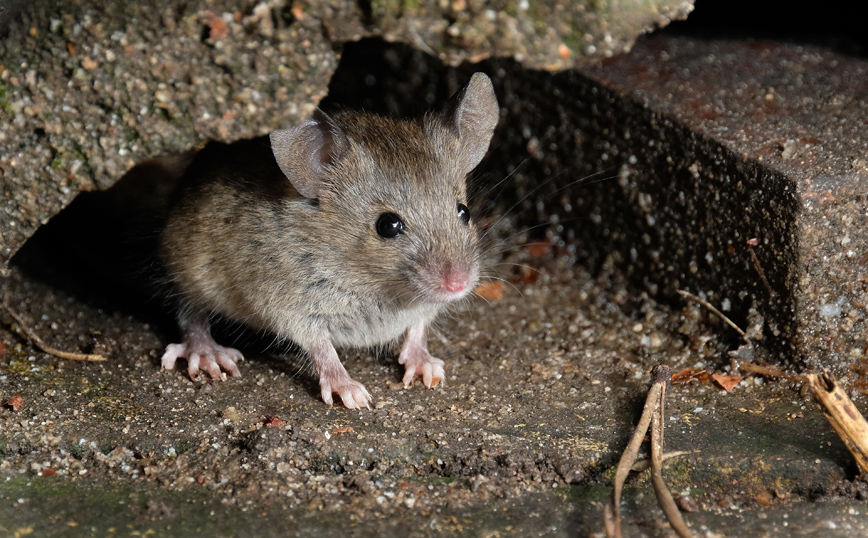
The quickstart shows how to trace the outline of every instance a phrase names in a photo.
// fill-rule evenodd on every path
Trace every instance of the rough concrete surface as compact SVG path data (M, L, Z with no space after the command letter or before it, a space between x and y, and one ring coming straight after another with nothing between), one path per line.
M80 296L34 280L16 270L2 291L31 325L55 346L104 353L110 361L86 364L59 360L34 350L3 328L2 395L20 395L23 406L0 410L0 534L49 536L157 533L161 535L245 535L370 536L396 533L409 536L572 536L601 531L601 510L616 461L640 409L649 365L666 362L676 370L712 365L718 353L704 313L693 304L677 312L613 289L624 289L624 282L593 278L558 259L550 251L516 252L506 261L534 268L503 289L503 299L477 300L438 325L431 352L447 360L446 385L426 391L418 383L404 390L393 354L345 353L349 374L365 383L375 399L373 409L357 411L325 406L295 355L278 351L248 353L241 378L221 382L191 381L178 371L158 371L161 346L172 336L145 318L124 314L105 299L83 301ZM685 515L695 529L726 535L725 528L780 532L787 526L808 536L816 527L840 530L827 535L852 536L865 530L854 500L868 495L865 484L846 480L852 472L849 455L814 406L785 385L750 378L731 393L699 383L673 385L668 402L667 449L687 451L667 466L666 475L675 493L691 499L700 512ZM627 528L645 535L666 535L646 475L631 480L625 507ZM829 494L842 499L842 504L807 502Z
M371 35L394 41L410 44L452 65L465 61L477 61L491 57L512 57L527 68L558 70L576 66L596 58L608 57L629 50L637 36L686 17L693 9L693 0L672 0L609 2L546 0L537 1L519 0L429 0L418 2L406 2L395 0L368 0L360 2L368 32L361 32L349 24L333 28L334 35L345 41Z
M89 364L56 359L39 351L11 330L17 324L0 312L0 536L94 536L147 534L171 536L598 536L602 531L602 512L615 466L641 410L649 369L657 363L729 374L727 351L737 344L723 325L697 304L671 301L671 290L684 286L705 296L764 339L753 361L772 362L791 345L785 316L775 317L747 247L748 238L781 308L799 304L787 293L803 247L789 239L805 210L790 169L765 166L774 157L742 157L707 123L705 132L660 104L620 87L615 77L631 56L587 73L534 71L503 58L451 68L417 49L370 40L346 47L323 106L352 106L401 115L437 105L479 68L492 75L503 115L489 155L474 176L475 217L494 235L491 270L504 280L440 321L430 351L446 361L447 380L434 390L404 389L394 353L345 350L341 354L351 376L365 383L374 398L373 410L352 411L323 404L301 358L291 349L269 346L229 325L218 338L244 346L243 378L216 383L158 370L162 348L176 337L170 315L158 307L117 298L105 249L69 222L93 222L87 205L77 203L52 223L67 235L44 228L16 258L0 292L36 332L56 348L103 353L109 361ZM868 484L857 478L849 453L796 383L749 376L729 392L700 381L672 385L667 404L666 451L686 451L668 463L663 473L682 505L698 509L683 515L697 536L865 536ZM645 473L629 479L624 505L625 531L630 536L670 536ZM837 369L859 408L865 409L859 358L848 354L855 370ZM671 48L717 47L713 60L741 42L689 43L675 40ZM744 221L730 254L725 234L741 208ZM663 55L654 40L634 53L643 63ZM726 198L725 175L746 185L742 198ZM736 270L718 261L720 251L737 260ZM812 62L810 73L822 72L828 62ZM260 109L238 108L254 120ZM205 87L191 99L210 100ZM846 118L861 117L853 103ZM837 152L824 145L819 157Z
M0 181L3 207L0 213L0 269L31 234L82 191L108 188L136 163L169 151L184 151L207 138L230 140L267 133L281 125L291 125L307 117L323 95L338 58L314 17L286 22L269 7L236 12L234 4L157 2L39 3L10 24L8 35L0 41Z
M33 232L72 200L78 192L107 188L135 164L168 151L183 151L209 138L226 141L263 134L306 118L325 93L343 42L375 34L406 41L452 62L495 55L514 55L527 65L561 69L588 58L627 49L637 35L690 13L691 0L663 0L634 5L620 17L621 4L553 1L542 2L361 2L342 0L327 2L243 1L149 2L97 1L64 2L43 0L0 23L0 79L0 183L3 199L0 223L0 274L10 258Z
M662 123L661 133L687 128L693 142L671 152L673 136L666 136L663 150L638 149L640 159L655 167L660 179L642 177L636 199L646 222L636 221L642 233L651 236L652 252L668 267L655 271L653 259L636 262L633 270L655 285L681 285L703 292L717 304L732 304L732 311L744 313L753 303L766 319L768 340L779 341L781 356L792 361L831 369L839 375L860 365L868 346L868 291L865 224L868 216L865 194L868 187L868 62L814 47L759 41L712 41L660 37L643 40L633 52L584 72L626 99L640 102L650 123Z

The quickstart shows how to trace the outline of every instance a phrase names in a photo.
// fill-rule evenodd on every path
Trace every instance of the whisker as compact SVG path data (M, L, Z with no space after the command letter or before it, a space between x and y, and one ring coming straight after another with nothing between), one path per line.
M503 213L500 218L493 223L482 237L483 238L503 220L507 215L510 215L513 210L538 191L547 186L560 177L571 171L575 166L566 169L548 179L527 193ZM594 181L588 181L591 179L613 170L613 167L608 168L583 177L559 187L548 195L553 195L566 189L583 184L590 185L619 177L618 175L614 175L600 178Z

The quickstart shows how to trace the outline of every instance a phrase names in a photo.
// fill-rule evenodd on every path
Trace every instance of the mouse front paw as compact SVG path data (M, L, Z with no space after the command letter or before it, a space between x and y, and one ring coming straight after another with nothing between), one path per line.
M240 373L236 363L244 358L241 352L236 349L222 346L213 341L205 343L185 341L179 344L172 344L168 345L161 359L162 368L168 370L174 369L177 358L186 358L188 362L188 375L194 380L201 370L207 371L211 378L215 380L222 380L221 368L234 377L240 377Z
M369 408L372 398L364 386L364 385L352 379L348 376L344 379L332 380L324 379L320 379L321 393L324 402L331 406L333 402L332 394L338 394L345 407L352 409Z
M406 389L410 385L416 376L421 376L424 385L428 388L433 388L441 381L445 378L444 361L434 357L425 349L421 347L410 347L404 349L400 355L399 359L399 363L405 365L405 374L402 380Z

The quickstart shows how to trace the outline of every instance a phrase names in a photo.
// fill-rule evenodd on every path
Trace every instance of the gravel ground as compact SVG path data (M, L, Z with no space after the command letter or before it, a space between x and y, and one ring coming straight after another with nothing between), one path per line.
M0 332L4 348L0 364L1 399L20 396L23 405L0 410L0 531L16 536L29 529L41 536L92 535L151 531L159 534L228 536L247 531L260 535L283 535L293 530L311 536L401 534L411 535L564 536L601 531L601 510L613 469L641 407L650 366L664 362L674 369L722 367L712 322L694 304L675 311L627 293L615 277L592 278L564 262L557 248L519 248L505 260L522 268L506 271L510 285L489 287L485 294L442 320L431 343L431 352L447 361L447 382L433 390L400 384L402 373L393 353L346 352L343 359L351 376L365 383L374 398L373 409L357 411L325 406L298 356L290 350L264 349L252 340L240 379L190 381L182 372L158 370L161 348L174 337L163 322L77 288L62 288L17 268L2 290L35 331L56 347L103 353L109 360L98 364L63 361L40 352L4 327ZM829 523L863 529L853 511L868 494L865 484L847 482L852 462L815 407L786 385L748 377L731 394L703 383L674 384L670 394L667 449L688 451L665 471L675 492L690 499L702 514L686 514L696 529L718 530L733 524L749 529L811 528ZM645 476L631 480L625 510L634 533L666 535ZM857 505L806 502L820 498L837 498Z
M508 176L502 199L483 187L486 215L509 214L495 228L509 254L492 257L506 283L489 285L477 298L441 319L430 345L432 353L446 361L447 380L433 391L416 384L404 390L394 350L342 352L350 376L366 384L374 399L373 409L356 411L324 405L301 357L225 326L223 342L239 341L247 353L240 380L189 380L182 372L158 370L162 348L177 337L172 321L160 308L113 296L112 268L93 263L94 237L79 234L75 242L57 245L49 232L33 239L0 286L0 291L31 328L56 348L105 354L108 361L88 364L49 357L11 330L16 324L3 312L0 319L0 536L202 535L311 536L594 536L602 530L601 514L615 466L641 410L650 368L659 363L729 375L727 350L734 347L729 330L693 303L661 304L629 285L601 253L605 245L579 245L570 233L584 217L569 215L562 187L596 170L579 155L559 155L534 128L549 120L523 110L520 96L533 81L514 82L504 75L516 64L493 62L507 118L478 180L488 187ZM856 476L851 457L813 404L790 382L748 376L728 393L706 379L672 386L667 407L666 450L687 452L669 462L664 473L676 495L697 511L684 516L700 536L864 536L868 529L864 515L868 489ZM347 66L332 80L329 105L348 104L401 114L440 103L476 66L449 69L400 47L387 47L368 79ZM624 510L629 535L670 536L656 506L647 475L637 475L628 482ZM26 154L44 171L60 190L74 170L52 168L47 151ZM177 138L155 135L154 152L191 147L194 131L181 129ZM264 109L232 100L241 116L252 122L283 101L266 99ZM377 90L390 73L400 73L390 93L356 93L360 80ZM184 107L210 97L204 91L170 96L167 102ZM89 70L79 57L69 69L95 84L100 69ZM67 129L87 131L87 122L69 118L60 120L59 144ZM579 264L585 250L602 260L593 277ZM556 216L553 207L572 220L566 232L557 218L540 227L539 216ZM175 27L188 34L201 23L193 11ZM318 32L310 28L311 45L336 61ZM21 120L35 131L37 117L21 107ZM253 72L219 75L228 86ZM60 27L60 36L86 14L78 12ZM85 99L93 118L109 112ZM209 137L229 120L215 118ZM865 407L865 397L854 391L857 406ZM296 102L315 103L319 97L312 94ZM269 116L259 128L285 119ZM233 138L255 133L232 129ZM198 33L188 53L199 51ZM72 91L64 100L90 95ZM94 35L109 41L114 32Z

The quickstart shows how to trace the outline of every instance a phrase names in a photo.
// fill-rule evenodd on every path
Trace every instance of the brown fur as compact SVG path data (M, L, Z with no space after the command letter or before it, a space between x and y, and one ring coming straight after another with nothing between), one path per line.
M265 137L229 144L211 143L197 155L188 173L161 240L161 256L180 296L181 317L217 313L293 341L308 350L334 346L374 346L396 339L412 326L424 327L448 303L467 294L444 294L442 287L449 274L468 274L468 293L478 280L479 256L475 223L464 224L457 215L457 204L467 204L466 174L477 164L488 145L498 115L491 87L477 81L469 98L461 92L452 108L417 121L403 121L354 112L341 112L331 118L320 113L303 125ZM387 211L400 215L405 224L404 233L390 240L377 235L376 220ZM470 104L486 107L485 121L480 122Z

